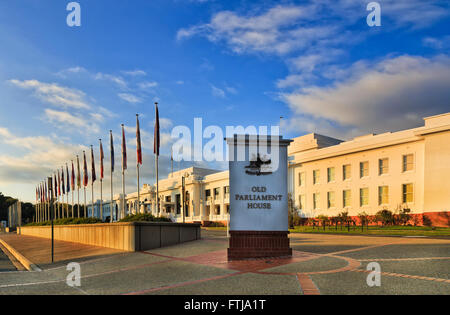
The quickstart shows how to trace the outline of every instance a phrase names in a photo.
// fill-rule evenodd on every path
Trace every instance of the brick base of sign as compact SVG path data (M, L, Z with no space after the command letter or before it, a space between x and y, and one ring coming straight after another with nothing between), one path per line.
M289 245L288 231L230 231L230 238L228 252L228 260L240 260L252 258L279 257L292 256L292 250Z

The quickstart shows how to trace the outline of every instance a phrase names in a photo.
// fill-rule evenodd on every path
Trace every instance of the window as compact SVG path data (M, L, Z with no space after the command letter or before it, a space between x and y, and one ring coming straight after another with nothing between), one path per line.
M351 206L351 190L344 190L343 193L343 205L344 207L348 207Z
M206 189L208 190L205 190L205 196L206 200L210 199L211 193L210 189Z
M379 186L378 189L379 193L378 200L379 205L384 205L389 203L389 186Z
M414 166L414 156L413 154L409 154L407 155L403 155L403 172L409 171L413 170Z
M349 164L345 165L343 165L343 180L347 180L351 178L351 165Z
M220 191L220 189L218 188L214 188L214 198L215 200L219 199Z
M318 184L320 181L320 170L314 170L313 173L313 184Z
M165 201L167 202L171 202L171 196L169 195L170 196L165 196Z
M405 203L409 203L413 202L414 198L413 193L413 184L403 184L402 186L403 198L403 202Z
M361 188L360 191L360 206L367 206L369 203L369 189L367 188Z
M335 192L333 191L331 191L327 193L328 204L328 208L336 207L335 206Z
M300 172L299 175L299 186L304 186L305 184L305 174L304 172Z
M225 199L229 198L229 191L230 187L229 186L225 186L224 188L223 186L224 192L224 197Z
M318 209L319 205L320 194L318 193L314 193L313 196L313 209Z
M379 175L387 174L389 170L389 162L388 158L383 158L385 159L379 159Z
M335 167L331 167L327 169L327 178L328 182L332 182L335 181Z
M367 162L361 162L360 165L360 178L366 177L369 176L369 162L365 161Z
M305 208L305 195L300 195L299 198L299 210L304 210Z

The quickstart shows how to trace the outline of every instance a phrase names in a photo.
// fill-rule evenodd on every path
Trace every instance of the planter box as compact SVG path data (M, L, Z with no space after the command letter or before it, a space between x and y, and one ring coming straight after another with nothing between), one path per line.
M128 222L125 223L91 224L79 225L62 225L54 226L54 239L58 240L97 246L129 251L142 251L176 244L200 239L200 224L192 223L149 222ZM26 235L51 239L51 226L31 226L31 227L21 227L21 234Z

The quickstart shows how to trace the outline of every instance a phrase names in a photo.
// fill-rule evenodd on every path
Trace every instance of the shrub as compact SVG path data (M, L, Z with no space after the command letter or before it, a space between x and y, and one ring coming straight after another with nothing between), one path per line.
M55 225L72 225L89 224L93 224L102 223L102 220L95 218L90 217L88 218L69 218L57 219L53 221L54 226ZM49 226L51 225L51 221L44 221L46 222L41 222L37 223L33 222L26 225L24 226Z
M377 222L381 222L383 226L392 224L394 219L393 217L393 213L389 210L384 209L379 211L375 214Z
M142 213L138 214L131 214L120 220L120 222L170 222L172 221L168 218L164 217L156 217L149 213Z
M225 225L223 223L219 222L210 222L208 225L208 227L225 227Z

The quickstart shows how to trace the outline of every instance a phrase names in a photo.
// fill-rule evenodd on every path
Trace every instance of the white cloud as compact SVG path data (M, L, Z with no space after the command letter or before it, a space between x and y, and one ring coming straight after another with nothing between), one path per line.
M126 93L119 93L118 95L121 99L125 101L133 104L137 103L141 103L143 101L140 98L132 94Z
M211 85L211 91L213 96L221 98L225 98L226 96L225 92L224 90L217 87L213 85Z
M56 83L47 83L41 82L37 80L26 80L22 81L14 79L8 81L21 88L34 90L37 97L48 103L65 108L85 109L89 109L90 105L85 101L85 93L79 90L71 88L61 86Z
M80 131L84 133L87 130L94 133L98 133L99 129L98 125L91 122L85 117L78 116L67 112L62 111L58 111L50 109L45 109L44 113L47 120L53 123L57 126L61 128L66 128L70 126L79 128L79 132ZM102 120L101 116L94 113L90 113L91 119L98 121Z
M154 81L151 82L147 81L146 82L142 82L138 84L138 86L139 88L144 90L153 88L159 85L158 84L158 83Z
M96 74L94 78L97 80L107 80L112 82L118 85L123 88L125 88L127 87L127 83L125 81L122 77L108 74L105 74L100 72Z
M131 76L145 76L148 74L145 71L141 70L135 70L131 71L123 71L124 74Z
M440 56L430 59L405 55L399 57L387 58L377 63L364 66L353 67L346 80L338 81L328 86L313 86L291 93L282 93L282 99L290 106L294 113L294 117L289 124L290 128L298 131L311 131L311 121L315 125L323 127L333 134L348 135L349 131L352 133L379 132L409 128L419 125L421 117L448 111L448 99L450 99L450 58L446 56ZM304 122L309 120L309 127L305 130Z

